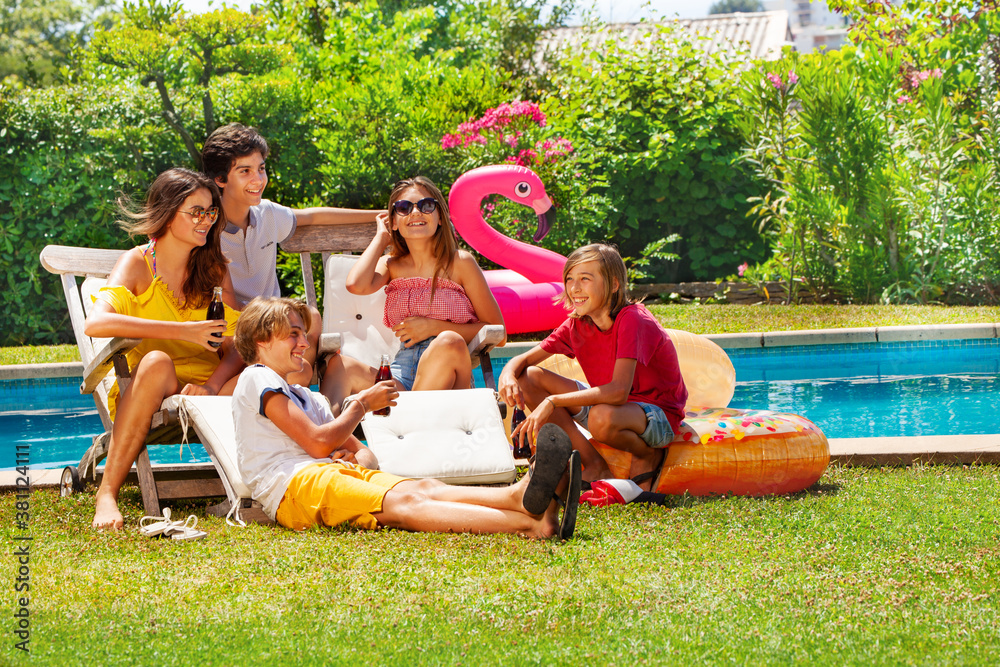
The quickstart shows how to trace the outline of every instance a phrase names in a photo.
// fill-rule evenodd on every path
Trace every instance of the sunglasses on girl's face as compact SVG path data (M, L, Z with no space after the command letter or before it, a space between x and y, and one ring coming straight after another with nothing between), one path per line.
M212 207L208 209L203 209L197 208L190 211L180 211L191 216L195 224L200 224L207 219L209 224L214 224L218 218L219 214L219 207Z
M404 216L410 215L415 206L421 213L429 215L437 210L438 204L436 200L432 197L428 197L415 202L416 203L406 200L399 200L393 203L392 208L395 213Z

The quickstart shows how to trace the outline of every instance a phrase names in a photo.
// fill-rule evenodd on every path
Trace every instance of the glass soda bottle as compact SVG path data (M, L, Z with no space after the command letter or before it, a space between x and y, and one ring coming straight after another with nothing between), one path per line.
M392 379L391 369L390 368L389 355L383 354L380 358L380 363L377 375L376 376L376 383ZM383 416L389 416L391 407L387 406L383 408L372 412L373 414Z
M225 308L222 299L222 292L223 288L220 285L213 288L213 295L207 310L207 320L225 320ZM219 348L222 343L221 342L208 342L212 347ZM222 339L222 333L213 333L212 336Z
M511 436L514 447L513 454L514 458L530 458L531 454L530 444L527 438L521 434ZM511 432L526 419L525 413L522 409L515 407L512 414L511 423Z

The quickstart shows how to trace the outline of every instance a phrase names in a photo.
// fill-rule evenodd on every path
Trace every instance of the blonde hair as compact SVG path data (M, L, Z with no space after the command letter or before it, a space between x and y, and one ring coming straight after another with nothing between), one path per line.
M388 205L392 243L391 258L398 258L410 254L407 244L398 230L392 228L391 221L394 215L393 204L400 199L404 191L412 187L422 188L437 202L440 222L434 241L435 269L431 287L431 300L433 300L438 276L446 273L454 261L457 254L457 242L446 199L434 183L426 177L418 176L413 178L401 180L396 183L390 194Z
M602 305L607 304L613 320L620 310L633 302L629 297L627 291L627 274L625 265L617 249L610 245L595 243L577 249L569 255L563 269L563 290L558 299L559 303L568 308L572 308L572 301L565 287L571 270L579 264L593 261L598 262L600 273L604 281L605 290ZM569 317L579 317L574 312Z
M240 314L235 333L234 342L237 351L248 366L258 361L258 344L267 342L273 339L287 336L291 330L290 317L292 313L298 314L306 330L311 327L311 315L308 307L303 301L280 297L254 297Z

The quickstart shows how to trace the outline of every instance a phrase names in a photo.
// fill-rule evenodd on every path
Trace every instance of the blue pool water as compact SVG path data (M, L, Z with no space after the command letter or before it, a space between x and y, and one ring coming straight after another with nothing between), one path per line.
M28 444L29 462L31 468L60 468L66 465L76 465L91 443L94 436L104 431L92 397L79 394L80 378L47 378L0 381L0 470L11 470L15 465L15 443ZM185 446L182 454L179 446L151 447L151 461L158 463L169 463L209 461L208 455L200 444Z
M1000 394L1000 339L792 347L728 351L737 372L737 389L730 406L792 412L811 418L830 438L1000 433L1000 421L996 417ZM95 435L103 430L91 398L78 394L79 379L76 378L0 381L0 433L5 435L0 443L0 470L14 467L15 443L29 443L31 468L55 468L77 463ZM181 454L178 446L154 447L151 456L156 463L209 460L201 445L193 445ZM495 354L493 365L497 376L507 359Z
M1000 393L1000 342L996 339L813 346L727 351L737 371L737 390L730 405L739 408L761 407L805 415L817 424L831 438L1000 433L1000 420L996 416Z

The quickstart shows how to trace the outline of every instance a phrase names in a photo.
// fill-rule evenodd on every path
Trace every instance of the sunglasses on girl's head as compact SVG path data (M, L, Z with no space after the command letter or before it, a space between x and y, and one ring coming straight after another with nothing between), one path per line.
M438 204L436 200L432 197L428 197L415 202L416 203L406 200L398 200L392 204L392 208L395 213L404 216L410 215L415 206L421 213L429 215L437 210Z

